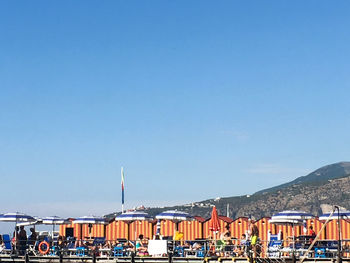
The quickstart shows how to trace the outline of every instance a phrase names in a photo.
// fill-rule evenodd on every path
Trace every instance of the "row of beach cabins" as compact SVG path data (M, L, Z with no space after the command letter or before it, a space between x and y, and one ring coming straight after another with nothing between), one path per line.
M72 224L66 224L60 225L59 232L60 236L73 236L78 239L83 239L89 237L104 237L108 240L127 239L132 240L141 234L146 238L152 239L157 231L157 220L145 221L135 221L131 222L111 220L108 224L74 224L72 219ZM269 222L270 218L265 217L255 221L251 220L247 217L242 217L234 219L224 216L219 215L218 218L220 226L220 232L224 232L226 229L230 231L231 237L239 239L244 234L248 231L250 224L255 224L259 230L259 238L262 240L268 240L268 234L276 235L281 231L284 238L292 236L297 236L305 234L304 230L312 226L315 232L318 233L325 222L320 220L316 217L312 219L305 220L305 224L292 227L292 225L277 225ZM205 239L213 237L213 233L209 228L210 218L206 219L198 216L194 216L192 221L184 221L175 223L170 220L160 220L160 236L174 236L176 229L183 234L183 240L188 240ZM334 240L338 240L338 225L337 220L330 220L320 235L320 239ZM350 221L344 219L340 219L341 229L341 239L345 240L350 238Z

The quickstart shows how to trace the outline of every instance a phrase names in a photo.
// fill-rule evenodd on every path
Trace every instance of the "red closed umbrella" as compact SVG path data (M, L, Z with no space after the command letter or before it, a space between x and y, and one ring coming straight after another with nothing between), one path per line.
M209 230L214 232L214 237L216 240L216 231L217 233L220 229L220 225L218 217L218 214L215 206L214 206L212 211L211 218L209 222Z

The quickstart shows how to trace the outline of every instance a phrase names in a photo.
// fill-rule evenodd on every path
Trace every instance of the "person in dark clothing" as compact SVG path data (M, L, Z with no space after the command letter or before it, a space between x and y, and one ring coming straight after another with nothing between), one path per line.
M20 230L18 234L19 248L20 254L23 255L24 255L25 249L26 251L27 235L25 229L24 231L24 226L20 226Z
M28 239L28 244L30 245L34 245L37 239L37 235L34 228L30 228L31 234Z

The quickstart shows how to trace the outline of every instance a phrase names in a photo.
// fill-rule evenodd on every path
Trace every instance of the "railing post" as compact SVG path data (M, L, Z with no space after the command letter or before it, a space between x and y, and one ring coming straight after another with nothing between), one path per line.
M135 254L132 250L131 255L131 263L135 263Z
M25 258L25 263L29 263L29 256L27 252L26 251Z
M173 254L174 253L170 252L168 254L168 263L172 263Z

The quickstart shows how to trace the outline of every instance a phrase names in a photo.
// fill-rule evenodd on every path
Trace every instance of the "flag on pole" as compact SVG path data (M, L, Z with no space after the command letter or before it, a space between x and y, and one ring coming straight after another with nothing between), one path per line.
M122 203L124 206L124 171L122 166L121 169L121 181L122 195Z

